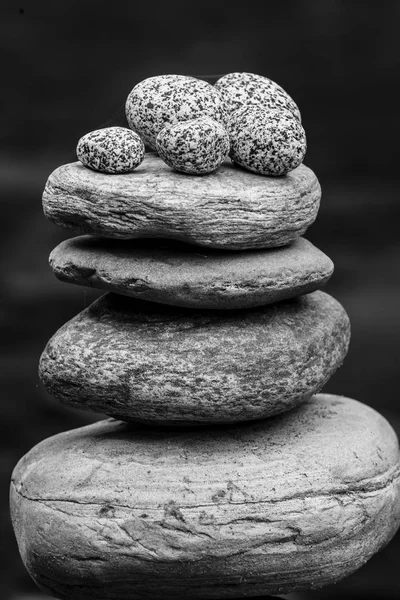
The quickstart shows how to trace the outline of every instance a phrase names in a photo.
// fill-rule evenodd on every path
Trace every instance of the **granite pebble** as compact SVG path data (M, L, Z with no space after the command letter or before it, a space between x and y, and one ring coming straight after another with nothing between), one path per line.
M126 115L129 126L140 135L143 139L152 149L156 149L156 139L158 134L165 125L187 120L203 116L209 116L219 122L225 123L227 117L219 91L209 83L189 76L171 74L151 77L140 82L131 91L126 102Z
M313 589L332 584L358 569L392 539L400 524L400 477L398 439L390 424L372 408L348 398L320 393L300 406L277 417L237 426L162 431L109 419L53 436L37 445L20 460L13 473L11 488L11 513L19 549L27 570L41 589L53 597L69 600L108 599L126 600L196 598L209 599L248 598Z
M289 95L280 85L268 78L260 75L244 72L233 72L225 75L216 81L215 86L221 94L224 104L226 110L229 114L240 108L248 107L253 105L262 107L267 110L276 109L282 109L290 112L301 122L301 117L299 109L297 105Z
M121 127L109 127L90 132L81 137L78 143L76 151L77 157L84 166L99 172L110 174L121 174L131 172L143 161L145 153L145 148L142 140L136 133L129 129Z
M105 237L123 239L148 237L177 239L191 244L228 250L240 250L283 246L302 236L317 216L322 191L317 178L304 164L283 177L259 177L226 161L216 172L204 177L189 177L173 171L154 153L147 153L144 162L131 174L109 176L86 169L79 162L61 166L50 175L43 194L43 207L45 215L56 224L76 231Z
M285 175L300 165L304 158L307 148L305 131L299 121L289 111L273 110L269 111L262 107L251 106L240 109L231 114L228 126L231 147L230 156L233 161L243 167L260 175L277 176Z
M167 240L107 240L90 236L82 236L64 241L53 250L50 256L50 265L57 278L68 283L89 286L154 302L185 307L228 310L264 305L317 290L325 284L333 272L333 263L326 255L302 237L290 245L276 249L230 252L209 249L201 251L194 246Z
M225 160L229 152L230 147L228 134L224 126L210 117L201 117L183 122L166 125L157 136L156 147L161 158L166 164L177 171L189 174L198 175L208 174L216 170Z
M297 298L252 309L233 311L193 310L146 302L114 294L105 295L64 325L49 341L40 360L40 376L43 383L56 400L73 407L98 411L118 418L162 425L181 425L237 422L263 418L288 410L304 401L321 388L341 364L347 352L350 335L349 320L342 306L329 295L317 291Z

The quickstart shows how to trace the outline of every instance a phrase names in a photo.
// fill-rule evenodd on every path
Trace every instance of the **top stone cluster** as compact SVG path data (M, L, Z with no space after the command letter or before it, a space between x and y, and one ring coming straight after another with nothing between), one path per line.
M167 165L179 172L198 175L210 173L219 168L228 154L235 163L258 174L273 176L284 175L302 163L306 150L306 139L298 107L291 97L276 83L265 77L248 73L230 73L220 78L214 86L204 81L192 77L177 75L166 75L151 77L137 84L128 96L126 103L126 115L130 130L117 126L92 132L82 137L78 144L77 151L78 158L86 166L105 173L122 173L131 172L142 162L145 152L145 143L151 150L156 150Z

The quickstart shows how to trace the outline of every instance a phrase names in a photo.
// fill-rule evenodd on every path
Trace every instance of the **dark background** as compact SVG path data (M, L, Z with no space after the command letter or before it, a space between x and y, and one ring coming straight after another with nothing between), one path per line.
M242 71L261 73L279 82L300 105L309 146L305 162L316 171L324 193L319 217L306 236L332 258L337 269L326 290L340 300L350 315L353 329L351 348L344 365L326 387L326 391L351 396L381 411L400 432L400 413L397 384L400 332L399 301L400 295L399 180L398 173L400 126L399 113L400 1L354 2L343 0L288 1L256 3L186 2L115 2L104 4L71 1L65 2L3 2L0 11L0 38L2 46L0 156L1 206L0 222L2 351L1 442L0 562L3 572L0 582L0 596L9 599L36 592L22 565L10 526L7 497L10 474L18 459L43 438L97 419L96 415L64 409L48 396L37 380L37 362L45 343L58 328L99 294L56 281L46 263L49 252L60 241L73 234L49 224L41 213L41 194L47 177L58 165L75 160L74 150L79 137L88 131L113 124L125 124L123 106L127 95L136 82L154 74L177 73L200 76ZM324 590L294 596L303 599L398 597L400 593L398 572L399 534L390 545L353 576Z

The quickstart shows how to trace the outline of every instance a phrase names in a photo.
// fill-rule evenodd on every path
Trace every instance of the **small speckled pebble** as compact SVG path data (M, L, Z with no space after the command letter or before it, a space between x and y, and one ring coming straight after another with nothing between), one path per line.
M254 105L262 106L268 109L277 109L290 110L301 122L301 117L299 109L295 102L283 88L273 81L260 75L243 72L230 73L220 78L215 84L222 96L225 108L229 114L242 107Z
M85 135L79 140L76 151L77 157L83 165L97 171L112 174L118 174L131 172L143 161L145 153L145 148L143 142L137 134L129 129L120 127L110 127L93 131Z
M158 152L163 161L169 166L180 172L199 175L213 172L220 166L229 152L229 136L224 126L210 117L197 118L164 127L158 135L156 143Z
M301 124L290 112L277 110L266 110L261 107L252 106L235 111L231 116L228 126L231 147L230 156L233 161L243 167L258 174L276 176L284 175L301 164L307 149L305 132Z
M226 114L220 92L207 82L191 77L179 75L163 75L148 78L139 83L133 88L126 101L126 115L129 126L140 135L147 145L155 150L157 135L166 124L179 122L203 116L209 116L219 122L226 122Z

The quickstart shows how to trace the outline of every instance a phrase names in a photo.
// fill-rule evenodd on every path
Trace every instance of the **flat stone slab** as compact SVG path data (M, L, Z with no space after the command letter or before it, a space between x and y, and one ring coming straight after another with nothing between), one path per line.
M104 295L62 327L49 341L40 360L40 377L49 392L59 401L77 408L94 410L126 420L135 420L162 425L179 425L236 422L263 418L289 409L304 401L321 388L343 361L348 348L350 333L349 319L342 306L329 295L318 291L301 297L257 308L234 311L193 310L146 302L114 294Z
M66 282L89 286L155 302L179 306L199 308L232 309L264 305L314 291L326 283L333 271L333 262L304 238L300 238L288 246L275 249L229 252L212 249L200 249L183 243L165 240L106 240L90 236L82 236L64 241L53 250L50 256L50 264L56 276Z
M330 585L359 568L394 536L400 521L399 443L389 423L372 408L345 397L321 394L281 416L248 424L202 429L157 429L108 420L60 434L43 441L21 459L14 471L11 488L11 513L22 559L38 586L52 596L66 600L85 600L92 598L128 600L193 598L222 599L287 593Z
M111 175L92 171L78 162L61 166L51 174L46 184L43 196L44 213L53 223L80 232L111 238L129 239L146 237L171 238L198 245L226 249L242 249L284 246L302 235L315 219L319 208L321 189L315 174L303 164L283 177L266 177L251 173L226 161L217 172L202 176L192 176L174 172L155 153L148 153L139 167L132 173Z

